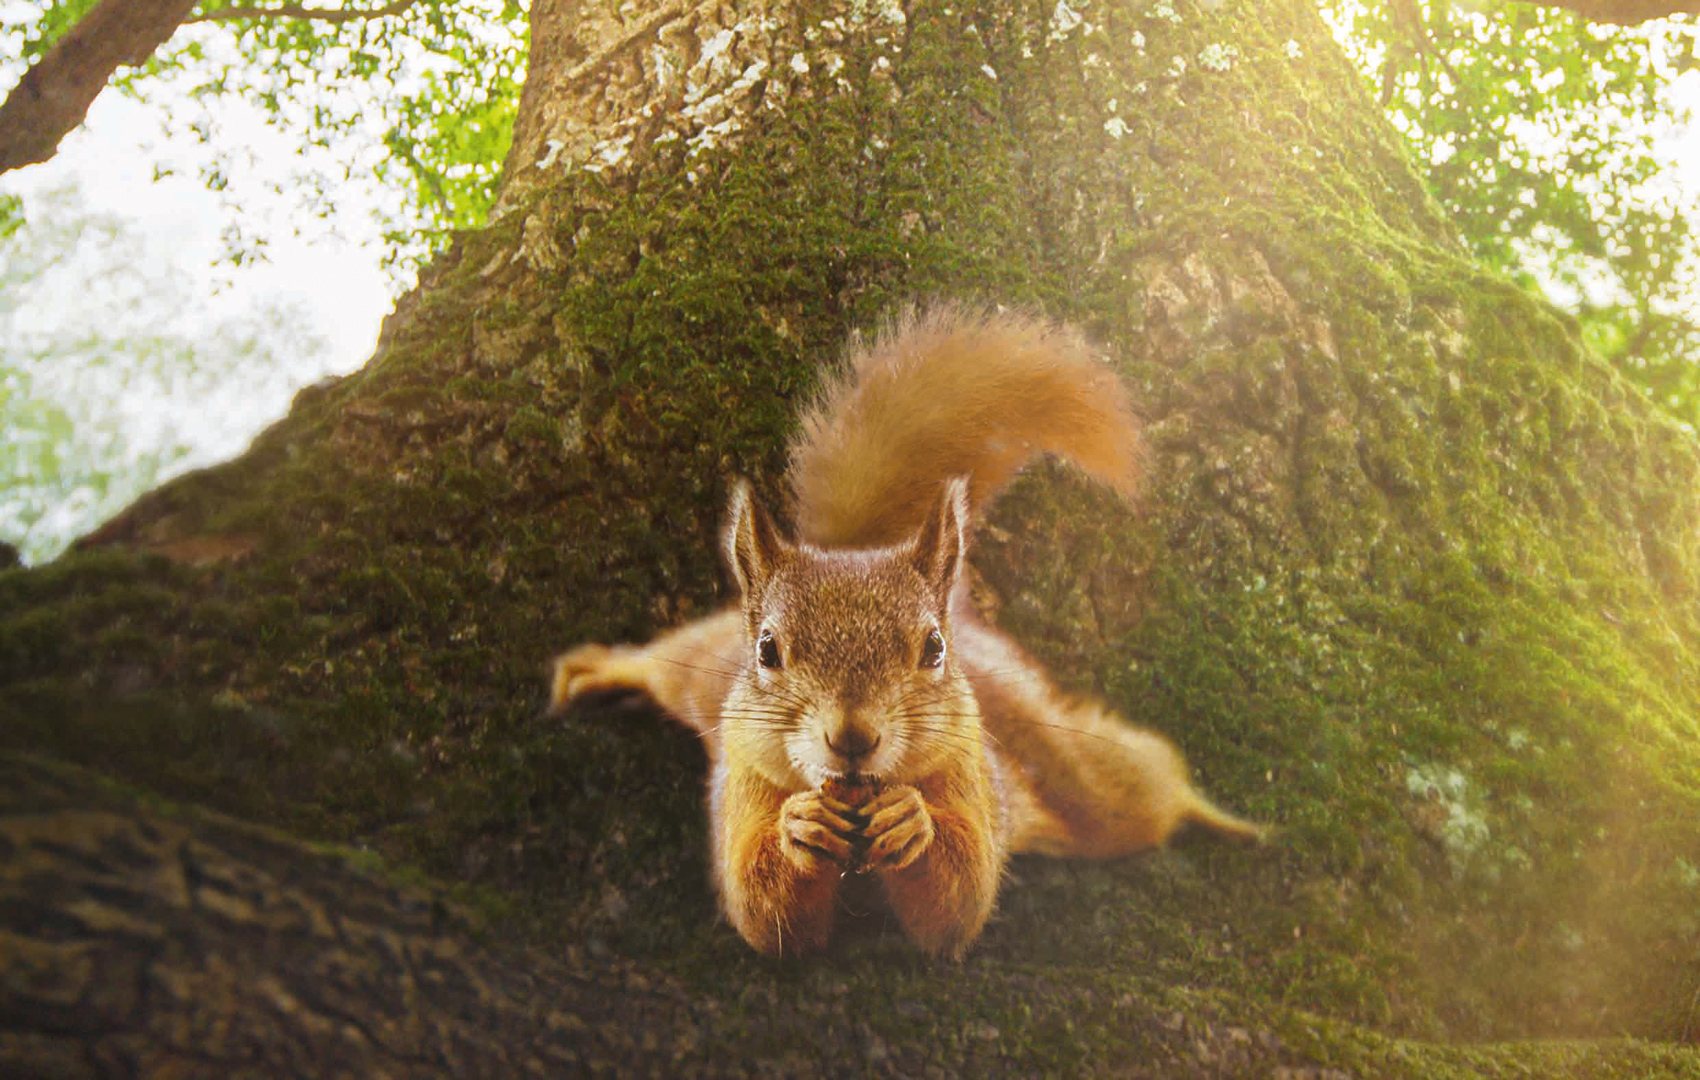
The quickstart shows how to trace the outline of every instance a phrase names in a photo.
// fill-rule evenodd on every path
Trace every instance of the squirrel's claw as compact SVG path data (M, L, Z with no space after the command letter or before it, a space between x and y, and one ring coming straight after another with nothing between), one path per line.
M818 862L825 861L841 867L848 867L856 857L857 827L844 815L851 811L848 806L814 791L805 791L790 796L781 807L779 822L781 848L794 864L806 871L818 870Z
M868 845L863 857L865 868L881 870L901 870L913 864L930 846L934 837L934 825L931 815L918 789L905 785L889 789L859 809L868 819L860 834Z

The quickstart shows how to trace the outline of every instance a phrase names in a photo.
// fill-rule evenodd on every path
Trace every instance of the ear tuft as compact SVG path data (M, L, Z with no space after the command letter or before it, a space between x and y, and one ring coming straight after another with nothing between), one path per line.
M765 587L784 545L771 520L755 498L750 483L739 478L735 483L729 500L722 540L726 561L743 597L747 600L759 594Z
M969 516L968 477L958 476L946 481L932 512L912 541L911 557L917 570L933 589L940 604L946 605L960 575L966 547Z

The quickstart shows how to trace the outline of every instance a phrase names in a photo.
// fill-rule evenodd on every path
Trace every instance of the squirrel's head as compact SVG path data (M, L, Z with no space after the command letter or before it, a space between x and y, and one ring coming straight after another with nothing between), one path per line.
M924 524L910 538L892 547L862 550L824 550L783 538L743 482L732 493L723 545L745 614L745 656L731 659L742 669L723 707L721 735L776 782L798 778L813 788L836 777L900 781L923 772L933 760L979 738L975 701L951 654L950 598L962 573L968 505L966 480L949 480Z

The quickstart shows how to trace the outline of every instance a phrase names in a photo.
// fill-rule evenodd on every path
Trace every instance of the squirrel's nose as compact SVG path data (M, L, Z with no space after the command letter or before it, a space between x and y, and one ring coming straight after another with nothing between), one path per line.
M834 731L828 731L825 741L829 749L847 759L853 760L866 756L878 747L882 737L879 732L856 726L846 726Z

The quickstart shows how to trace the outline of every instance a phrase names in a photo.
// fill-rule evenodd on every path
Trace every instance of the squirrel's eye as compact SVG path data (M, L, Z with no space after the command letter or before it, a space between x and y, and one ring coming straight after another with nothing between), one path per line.
M758 637L757 648L757 658L759 663L763 668L772 669L779 669L782 665L779 647L771 631L763 630Z
M944 639L940 631L935 628L928 632L923 644L920 660L920 667L924 669L938 668L944 659L946 647Z

